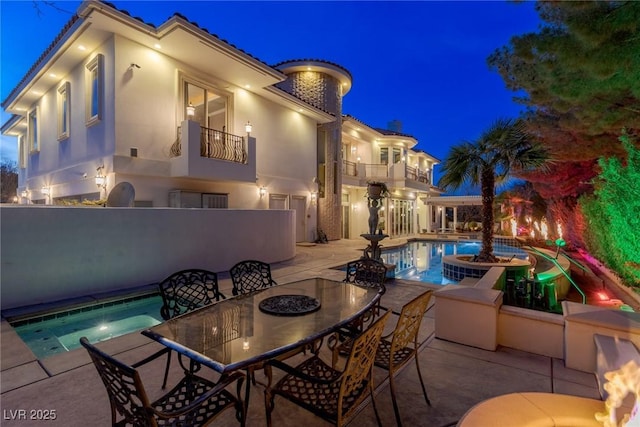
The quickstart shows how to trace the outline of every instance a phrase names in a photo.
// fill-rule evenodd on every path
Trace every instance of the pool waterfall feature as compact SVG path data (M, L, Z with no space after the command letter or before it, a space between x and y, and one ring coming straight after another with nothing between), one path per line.
M485 263L473 262L469 255L451 255L443 257L443 276L448 279L459 282L467 277L481 279L492 267L503 267L505 271L504 283L496 283L494 289L504 291L504 304L519 307L558 313L562 313L561 301L566 299L571 286L577 290L586 305L586 296L575 282L571 279L570 272L571 263L568 257L558 252L529 246L523 249L529 253L529 260L500 257L501 263Z

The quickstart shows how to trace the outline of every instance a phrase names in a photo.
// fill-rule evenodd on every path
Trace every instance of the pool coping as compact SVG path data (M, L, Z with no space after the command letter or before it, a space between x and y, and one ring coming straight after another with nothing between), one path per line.
M46 303L20 307L3 310L0 317L10 323L20 322L32 318L41 317L47 315L54 315L61 312L73 310L81 307L112 302L125 298L135 298L158 293L157 283L125 289L110 291L102 293L67 299Z

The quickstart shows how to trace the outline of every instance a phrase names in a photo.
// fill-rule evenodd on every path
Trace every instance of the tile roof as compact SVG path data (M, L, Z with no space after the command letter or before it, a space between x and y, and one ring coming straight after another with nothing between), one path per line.
M9 99L13 97L21 86L26 82L29 76L33 73L49 54L59 42L63 39L66 34L80 18L76 13L65 25L52 42L44 51L36 61L29 69L25 75L9 94L2 102L3 109Z
M353 77L351 73L344 67L336 63L329 61L320 59L310 58L302 58L300 59L293 59L282 61L276 64L272 65L273 68L276 68L282 65L295 62L315 62L327 64L337 68L344 72L348 76L351 81L353 81Z

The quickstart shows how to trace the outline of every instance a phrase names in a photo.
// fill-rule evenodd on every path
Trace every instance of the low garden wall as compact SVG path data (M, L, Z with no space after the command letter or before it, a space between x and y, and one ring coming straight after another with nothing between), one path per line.
M0 209L1 265L1 309L5 309L130 288L158 282L172 273L186 268L202 268L217 272L226 271L237 262L244 259L258 259L272 264L295 257L295 210L178 209L173 208L104 208L37 206L4 206Z

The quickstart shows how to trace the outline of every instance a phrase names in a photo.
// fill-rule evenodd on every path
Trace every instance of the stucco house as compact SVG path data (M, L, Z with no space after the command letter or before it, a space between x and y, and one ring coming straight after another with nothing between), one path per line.
M87 200L104 200L118 183L129 182L135 190L135 207L231 208L236 209L290 209L296 211L296 242L315 241L319 227L330 239L356 238L367 229L366 188L368 180L385 181L392 192L381 212L385 232L396 237L434 228L441 220L429 200L442 194L433 183L433 170L438 160L424 151L414 149L418 140L403 133L398 122L390 129L374 128L342 112L342 98L348 94L352 83L351 73L340 65L317 59L288 60L272 66L208 32L178 13L156 28L109 4L98 1L83 2L78 11L1 105L13 115L2 127L2 134L16 136L19 149L19 176L18 199L21 204L71 204Z

